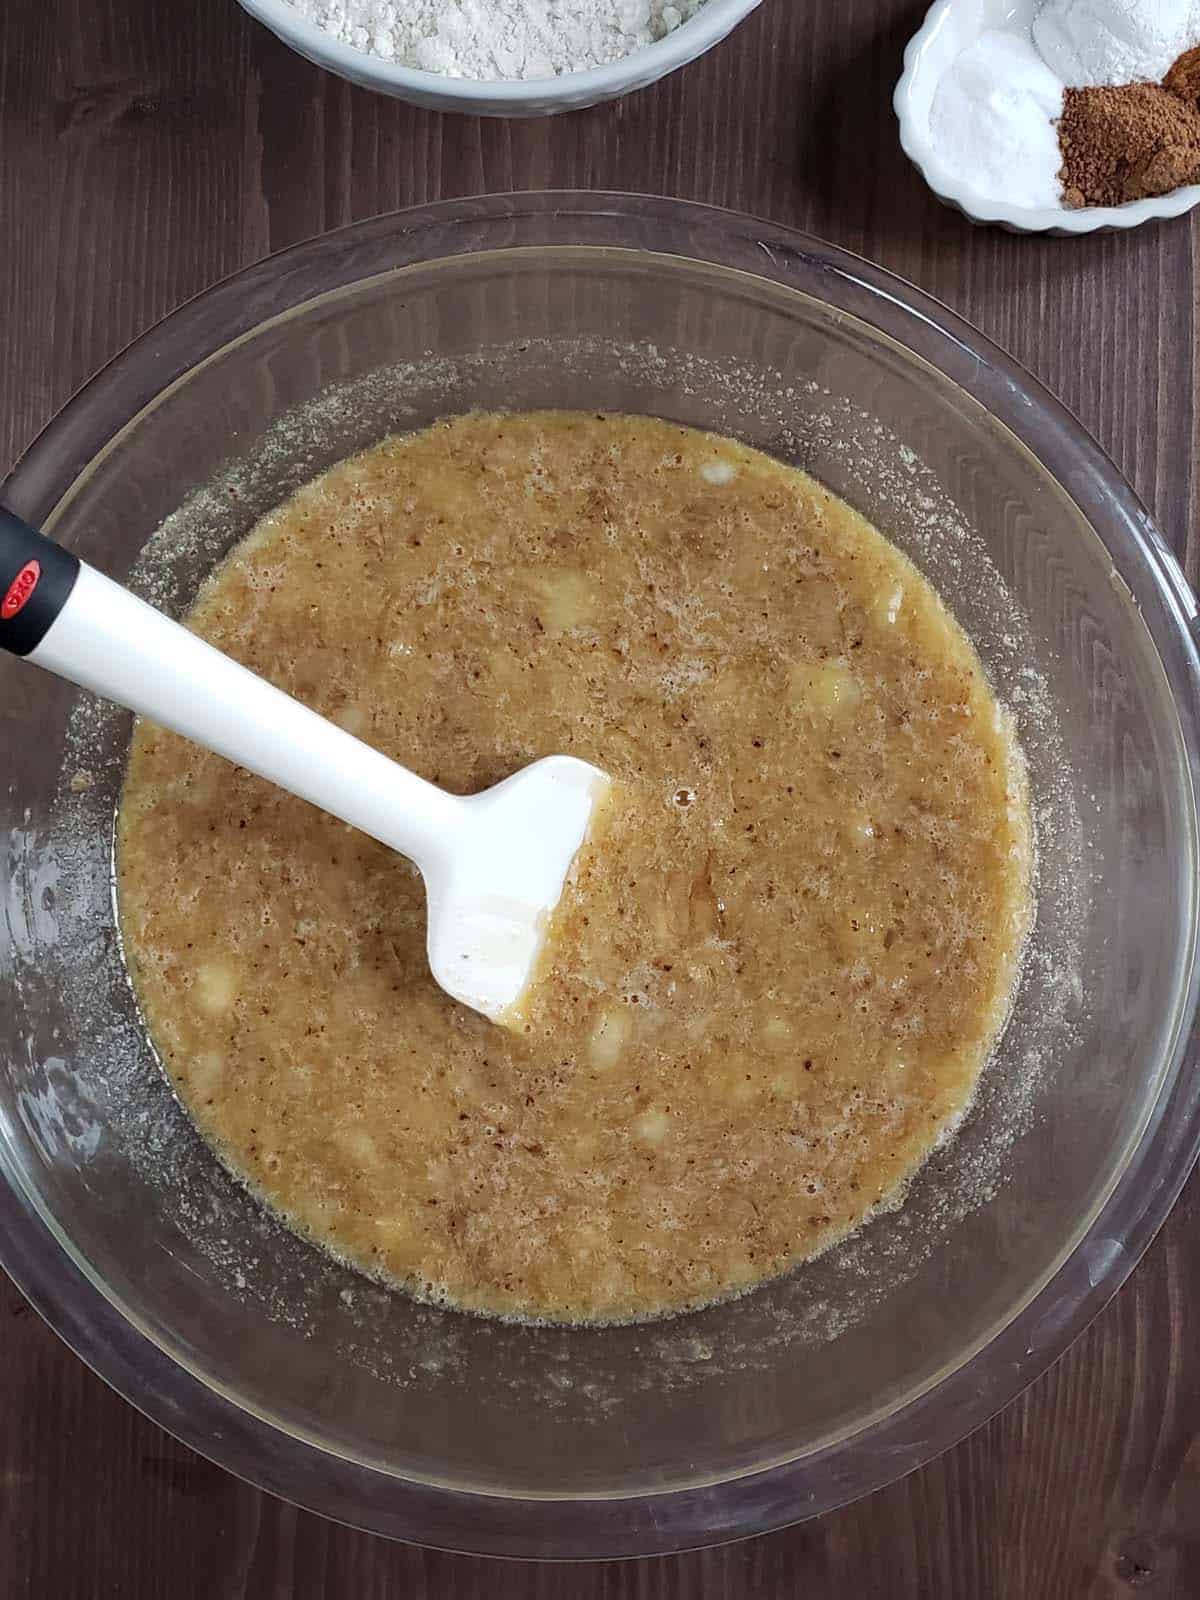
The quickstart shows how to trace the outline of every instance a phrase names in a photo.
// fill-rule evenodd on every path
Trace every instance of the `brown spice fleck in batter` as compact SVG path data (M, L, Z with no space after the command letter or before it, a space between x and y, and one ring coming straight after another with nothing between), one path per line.
M447 1000L426 974L421 886L406 862L299 801L148 724L139 726L119 820L123 928L149 1026L186 1103L223 1156L294 1222L346 1258L448 1302L498 1313L572 1320L635 1318L706 1302L818 1253L889 1202L965 1107L1007 1008L1030 906L1028 813L1015 743L966 637L913 566L848 507L809 479L735 443L646 418L550 414L466 416L381 446L326 473L265 520L209 581L190 620L197 632L397 759L453 790L477 790L542 754L574 753L611 771L622 787L559 915L555 958L517 1037Z

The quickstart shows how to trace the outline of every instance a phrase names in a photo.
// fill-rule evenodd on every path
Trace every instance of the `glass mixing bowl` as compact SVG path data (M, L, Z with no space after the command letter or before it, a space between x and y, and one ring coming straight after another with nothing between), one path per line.
M605 1330L514 1326L424 1306L337 1265L274 1221L212 1158L164 1081L137 1021L113 919L110 838L130 719L15 661L2 666L5 939L0 954L0 1248L6 1268L76 1352L150 1416L223 1465L296 1502L370 1530L460 1550L558 1558L668 1551L776 1527L831 1508L919 1465L995 1411L1050 1363L1126 1277L1174 1199L1197 1152L1197 625L1195 600L1141 505L1092 440L1031 378L939 304L861 260L768 224L685 204L590 194L475 199L366 222L267 260L199 297L131 347L66 407L3 486L9 506L173 613L186 607L207 570L262 512L327 464L384 434L471 407L563 406L650 412L730 433L814 472L908 551L955 608L1020 721L1037 813L1041 880L1037 926L1011 1024L963 1130L923 1170L906 1205L821 1259L738 1300L667 1322Z

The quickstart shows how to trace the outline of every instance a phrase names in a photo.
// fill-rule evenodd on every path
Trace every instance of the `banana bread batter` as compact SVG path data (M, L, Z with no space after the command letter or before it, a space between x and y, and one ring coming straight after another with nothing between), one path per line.
M296 1226L345 1258L427 1297L491 1313L563 1320L618 1320L676 1311L749 1286L825 1249L889 1203L964 1110L1008 1008L1030 910L1030 831L1020 755L968 639L915 568L850 508L806 476L733 442L648 418L547 413L465 416L381 445L328 471L267 518L212 576L189 619L194 630L370 743L448 789L473 792L546 753L578 754L619 781L556 918L554 950L515 1035L452 1003L427 976L421 883L406 861L300 801L149 724L138 725L119 821L119 890L126 947L151 1035L191 1113L223 1158Z

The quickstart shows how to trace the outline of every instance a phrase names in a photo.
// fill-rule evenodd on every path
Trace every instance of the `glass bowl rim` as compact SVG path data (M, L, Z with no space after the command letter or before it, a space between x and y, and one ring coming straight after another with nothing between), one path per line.
M1200 1151L1200 1041L1195 859L1200 840L1192 840L1189 974L1174 1051L1138 1144L1084 1236L992 1340L910 1401L836 1445L745 1476L657 1493L564 1498L523 1498L437 1486L336 1456L265 1421L186 1369L133 1325L59 1242L28 1199L7 1183L0 1185L0 1262L54 1331L124 1398L191 1447L260 1488L346 1523L415 1542L484 1554L567 1559L671 1552L778 1528L832 1509L922 1465L988 1419L1052 1364L1124 1282L1168 1213ZM266 257L196 295L133 341L79 390L29 447L0 488L0 499L20 513L49 524L104 446L195 367L277 317L383 272L512 249L512 226L563 232L557 243L572 250L611 230L605 251L638 249L635 225L686 236L687 251L642 245L646 253L748 270L787 289L790 260L812 261L854 301L935 342L937 357L901 345L955 383L952 367L989 370L999 378L1000 403L986 408L1035 457L1111 548L1116 539L1149 575L1149 626L1174 697L1194 792L1200 785L1200 629L1196 601L1176 559L1131 488L1082 425L1033 377L951 310L905 281L851 253L780 225L698 203L602 192L552 191L444 201L365 220ZM1104 513L1102 533L1086 505ZM1055 464L1071 466L1070 486Z

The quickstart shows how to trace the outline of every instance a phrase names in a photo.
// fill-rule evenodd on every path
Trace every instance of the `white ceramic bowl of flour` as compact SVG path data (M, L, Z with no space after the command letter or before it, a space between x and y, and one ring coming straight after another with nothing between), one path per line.
M938 197L978 223L998 225L1018 232L1040 232L1071 236L1103 230L1128 229L1149 221L1176 217L1200 204L1200 185L1186 186L1163 196L1133 201L1119 206L1067 209L1057 206L1022 206L994 199L965 183L941 156L930 134L932 104L939 85L951 65L988 29L1003 27L1019 8L1013 0L935 0L922 26L906 48L903 73L894 95L903 149Z
M356 84L434 110L503 117L550 115L595 105L646 87L702 55L723 40L762 0L707 0L700 10L661 39L606 65L549 77L489 80L458 77L406 67L341 42L285 0L238 0L245 10L308 60Z

